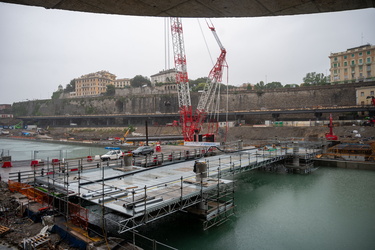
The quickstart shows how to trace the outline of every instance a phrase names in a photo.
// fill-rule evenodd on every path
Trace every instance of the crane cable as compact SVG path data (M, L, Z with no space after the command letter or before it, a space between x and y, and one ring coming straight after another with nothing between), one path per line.
M199 24L200 29L205 45L211 61L211 64L214 65L214 61L213 61L211 53L207 43L207 41L204 34L203 30L200 23L199 19L197 17L198 26ZM206 22L207 24L207 21Z

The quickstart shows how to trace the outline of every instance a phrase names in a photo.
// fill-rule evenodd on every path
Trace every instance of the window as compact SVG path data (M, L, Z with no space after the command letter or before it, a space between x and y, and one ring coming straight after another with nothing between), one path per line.
M364 92L361 92L360 95L362 98L364 96Z
M337 66L337 63L334 63L334 68L338 67Z
M347 72L348 71L346 67L344 70L344 72Z
M347 66L347 61L345 61L344 64L344 66Z
M351 65L355 65L355 60L352 60L351 63Z
M370 91L370 95L373 96L374 95L374 91Z
M369 55L371 54L371 51L367 51L366 54Z
M347 56L345 54L344 59L347 59Z
M362 56L362 52L359 52L359 56Z
M360 57L359 61L358 61L360 65L363 64L363 59L361 58Z
M354 57L354 52L352 55L351 53L351 57Z
M335 56L334 61L337 61L337 57L336 58Z
M367 63L371 63L371 57L367 57L366 60Z

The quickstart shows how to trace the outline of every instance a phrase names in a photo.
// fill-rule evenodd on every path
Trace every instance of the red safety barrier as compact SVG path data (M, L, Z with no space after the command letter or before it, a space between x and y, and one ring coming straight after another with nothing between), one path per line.
M52 159L52 165L58 165L59 163L59 159Z
M74 168L69 171L78 171L78 168Z
M155 148L156 152L161 152L161 148L160 144L157 144Z
M35 166L33 167L37 166L41 166L40 165L38 160L32 160L30 166Z
M2 168L5 168L12 167L12 163L10 161L6 161L4 162L3 163Z
M92 156L87 156L87 162L89 162L93 161Z
M171 153L168 157L168 160L171 161L172 161L173 157Z
M154 157L153 161L154 165L158 165L158 156L154 156Z

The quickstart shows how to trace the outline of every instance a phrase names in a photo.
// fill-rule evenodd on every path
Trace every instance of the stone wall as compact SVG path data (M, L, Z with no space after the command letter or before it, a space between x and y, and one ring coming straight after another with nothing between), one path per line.
M117 113L133 114L148 113L174 113L178 112L178 98L177 93L158 90L150 88L136 89L132 89L116 90L116 97L77 98L63 99L41 100L13 103L13 111L15 116L35 116L70 115L110 114ZM375 85L373 81L372 83L361 83L329 86L309 87L278 89L258 91L243 91L239 92L231 91L228 96L229 111L238 111L268 109L279 109L324 106L347 106L356 104L356 88L362 86ZM201 93L191 93L192 106L196 107ZM221 96L221 107L225 109L227 101L226 92Z

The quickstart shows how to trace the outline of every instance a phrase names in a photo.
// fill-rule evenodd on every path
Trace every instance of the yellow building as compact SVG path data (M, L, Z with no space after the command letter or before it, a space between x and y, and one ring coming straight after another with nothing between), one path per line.
M371 81L375 80L375 46L368 44L361 46L357 47L348 49L344 52L331 53L330 58L330 64L331 83L344 83L364 81Z
M356 88L356 103L357 105L366 106L372 105L372 97L375 97L375 86L365 86L367 87L362 87ZM370 114L366 111L365 111L357 113L360 115L368 115Z
M116 79L116 75L112 74L107 71L97 71L99 72L87 74L75 79L75 97L90 96L97 96L107 91L107 85L113 85L117 88L123 88L130 85L130 79L125 78L123 79Z
M375 86L365 86L367 87L362 87L356 88L356 104L359 105L363 106L372 105L372 99L367 97L370 97L375 96Z

